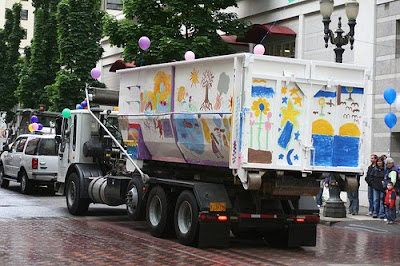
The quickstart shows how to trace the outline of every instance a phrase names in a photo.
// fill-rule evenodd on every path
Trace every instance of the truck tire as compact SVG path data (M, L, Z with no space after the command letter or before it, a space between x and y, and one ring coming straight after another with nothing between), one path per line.
M192 192L185 190L178 197L175 209L174 215L175 219L174 218L175 231L178 239L181 244L186 245L195 245L198 239L198 232L199 224L198 220L199 210L198 204L196 199Z
M20 185L20 189L23 194L28 194L32 192L33 185L31 180L29 180L29 179L26 172L23 170L22 172L21 170Z
M150 192L147 202L146 215L146 219L152 235L156 237L166 237L172 235L173 231L173 202L172 195L167 195L163 188L160 186L155 186Z
M127 214L129 219L135 221L139 221L144 220L145 216L145 211L144 213L145 208L143 198L143 184L141 180L140 181L135 175L129 183L127 189L126 198L126 202Z
M9 185L9 180L5 179L4 176L5 178L4 172L4 168L2 164L0 164L0 187L5 188L7 188Z
M90 203L90 199L81 198L80 195L80 182L78 175L74 172L72 172L69 176L68 181L66 185L66 193L65 191L67 207L70 214L77 215L81 215L85 213L88 209Z

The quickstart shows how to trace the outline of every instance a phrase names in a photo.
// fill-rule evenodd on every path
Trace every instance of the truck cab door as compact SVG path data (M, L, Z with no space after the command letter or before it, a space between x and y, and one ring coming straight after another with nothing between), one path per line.
M61 142L59 143L58 156L58 169L57 182L64 183L65 181L65 176L67 172L69 164L69 159L70 139L70 135L69 120L64 118L62 122L61 131Z

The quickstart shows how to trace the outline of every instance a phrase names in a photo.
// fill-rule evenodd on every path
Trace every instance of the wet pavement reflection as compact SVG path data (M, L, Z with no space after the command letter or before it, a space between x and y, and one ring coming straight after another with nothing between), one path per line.
M74 219L62 217L58 218L23 219L0 219L0 261L2 265L269 265L311 265L353 263L391 264L400 262L400 252L393 252L394 247L400 247L400 236L349 230L320 225L318 228L317 247L309 247L293 249L281 249L268 246L261 240L253 241L232 239L230 249L199 249L180 245L175 239L160 239L150 236L143 222L131 222L120 216L116 218L101 219L91 218Z

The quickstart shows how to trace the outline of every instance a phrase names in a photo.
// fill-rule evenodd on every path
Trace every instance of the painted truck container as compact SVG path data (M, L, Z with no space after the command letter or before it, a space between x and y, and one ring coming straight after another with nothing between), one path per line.
M263 172L269 170L282 170L299 171L305 173L316 172L337 172L349 174L361 174L363 170L364 102L366 80L365 75L365 68L359 66L299 60L248 54L237 54L185 62L179 62L119 71L121 81L119 109L119 117L122 133L132 157L139 160L151 160L225 167L236 171L245 188L259 187ZM249 180L249 172L261 173L253 176L253 180Z

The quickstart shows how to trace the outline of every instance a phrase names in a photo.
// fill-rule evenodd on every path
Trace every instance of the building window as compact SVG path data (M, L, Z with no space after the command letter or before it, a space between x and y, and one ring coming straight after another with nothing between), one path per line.
M267 48L267 53L268 55L277 56L294 58L295 56L295 40L287 42L266 44Z
M123 8L122 0L105 0L107 1L107 5L106 9L118 10L122 10Z
M397 20L396 23L396 58L400 58L400 20Z
M24 33L23 34L23 39L26 40L27 38L27 29L23 29Z
M22 9L20 14L21 16L21 20L28 20L28 10Z

